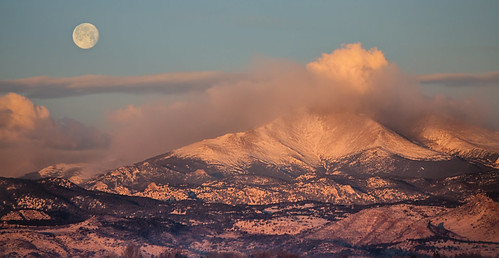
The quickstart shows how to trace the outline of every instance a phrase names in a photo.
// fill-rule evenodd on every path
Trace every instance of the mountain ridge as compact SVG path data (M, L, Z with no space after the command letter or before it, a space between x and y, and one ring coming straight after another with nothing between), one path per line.
M322 115L311 113L306 113L290 118L281 118L259 128L246 132L230 133L214 139L204 140L172 151L172 155L183 157L196 157L209 161L226 165L236 165L242 161L249 162L245 158L253 157L260 160L269 161L267 160L288 163L295 161L288 158L290 156L303 163L312 167L319 165L325 159L332 160L343 156L355 154L371 148L378 147L383 148L392 153L412 159L442 159L449 158L440 153L426 149L411 142L365 115L357 115L350 113L344 113L332 115ZM225 154L230 151L230 156L216 156Z
M186 199L193 195L205 201L232 204L260 204L306 200L314 200L346 204L355 203L395 202L402 200L428 198L432 193L427 191L432 185L414 186L407 182L419 178L436 179L498 170L477 159L468 160L450 153L440 152L401 135L365 115L348 113L325 115L314 113L303 113L298 116L281 118L261 127L245 132L231 133L212 139L207 139L131 165L118 168L84 183L85 188L123 194L143 196L159 199ZM381 190L367 183L374 180L392 182ZM464 195L454 193L457 199L464 198Z
M482 130L476 136L445 131L449 135L481 140L451 146L464 147L461 152L444 148L446 142L431 137L425 145L423 137L408 138L364 115L346 114L327 116L305 114L302 118L284 118L251 131L229 134L213 139L209 139L127 166L123 166L76 185L68 180L57 178L33 180L0 178L0 252L12 257L35 256L105 256L125 249L128 243L137 243L148 256L182 247L187 256L201 256L213 253L235 252L244 256L258 250L280 248L303 256L430 256L437 253L446 255L467 254L478 249L481 255L495 255L499 248L498 223L499 170L490 165L490 155L482 155L481 149L495 154L494 145L477 144L490 133ZM38 175L74 176L71 165L49 167Z
M491 167L499 168L499 132L489 130L475 126L463 123L447 117L437 117L433 115L421 120L415 131L416 131L417 139L433 150L446 153L479 162Z
M307 257L348 255L353 256L430 256L436 253L447 255L465 254L472 252L492 256L499 250L497 235L499 228L497 213L499 204L483 194L470 194L462 203L450 202L442 198L433 198L417 201L408 200L395 203L380 203L368 205L344 205L328 202L298 201L261 205L233 205L205 202L195 198L181 201L163 201L86 190L64 179L52 178L35 180L0 178L0 255L9 257L66 256L102 257L121 253L133 243L149 256L166 252L180 252L188 257L230 252L245 257L257 251L279 249ZM382 187L382 182L370 182Z

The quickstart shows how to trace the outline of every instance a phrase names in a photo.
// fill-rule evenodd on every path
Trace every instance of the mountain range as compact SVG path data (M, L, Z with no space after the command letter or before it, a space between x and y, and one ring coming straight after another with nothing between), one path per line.
M138 244L145 254L153 255L180 250L187 256L230 253L243 256L266 250L282 250L304 256L347 255L369 256L444 255L468 254L495 256L499 251L499 204L499 133L442 117L430 116L416 121L410 130L400 131L365 114L345 113L327 114L312 112L304 112L280 118L250 131L226 134L214 139L207 139L134 164L117 168L90 178L85 177L85 164L58 164L27 175L22 179L2 179L0 220L3 224L0 231L1 254L14 257L30 255L95 256L118 254L130 243ZM77 242L83 240L92 243L85 247Z
M486 173L496 174L499 155L499 133L464 125L454 130L445 129L443 122L434 118L424 119L416 129L413 138L408 138L362 114L343 113L332 115L324 115L313 113L303 113L298 116L281 118L261 127L245 132L227 134L214 139L207 139L140 162L133 165L121 167L92 179L82 184L88 189L124 194L144 196L162 200L188 198L190 193L204 201L231 204L264 204L305 200L323 201L344 204L354 203L363 204L405 200L424 199L435 194L431 188L443 179L465 174L476 175ZM464 191L462 196L455 195L456 200L460 200L469 194ZM424 185L417 185L411 181L424 181Z

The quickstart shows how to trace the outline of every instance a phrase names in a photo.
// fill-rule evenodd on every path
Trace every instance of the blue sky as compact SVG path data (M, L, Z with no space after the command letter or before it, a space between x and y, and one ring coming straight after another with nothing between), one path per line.
M282 95L287 96L285 87L266 82L258 83L263 78L274 78L279 83L295 83L286 79L297 75L297 81L305 81L305 66L325 54L343 48L346 44L360 42L363 46L356 51L368 55L366 50L376 47L409 78L417 78L422 85L419 89L429 96L440 94L435 102L453 110L463 109L482 120L480 124L499 129L499 1L430 0L408 1L393 0L303 1L286 0L264 1L139 1L118 0L94 1L0 1L0 118L23 116L30 121L23 124L8 124L19 120L0 121L0 144L7 135L21 141L0 146L0 168L10 168L16 172L39 168L55 162L76 162L94 160L96 156L122 160L118 164L136 161L201 139L256 126L254 110L262 110L243 97L258 90L272 94L278 94L271 87L282 89ZM73 28L83 22L93 23L99 30L100 38L96 46L87 50L80 49L72 41ZM24 168L13 159L28 151L32 157ZM261 64L271 72L254 72L256 64ZM154 147L140 153L134 150L146 145ZM246 110L238 103L245 103L252 107ZM227 110L233 110L225 119L222 114ZM227 100L234 105L215 103ZM4 95L11 91L18 95ZM265 99L267 106L273 100ZM44 142L53 138L55 142Z
M254 56L260 55L293 60L300 63L310 62L324 52L330 52L344 43L360 42L367 48L375 46L382 50L389 60L397 63L403 70L414 73L485 72L499 70L499 36L498 1L451 1L145 1L0 1L1 56L0 63L0 80L37 76L42 75L60 77L88 74L127 75L138 75L182 71L223 70L235 70L244 68ZM95 48L86 51L77 48L72 42L71 35L73 28L81 22L91 22L99 28L101 36L99 43Z
M254 58L261 56L287 59L304 64L347 43L361 42L365 48L376 47L384 52L389 60L398 64L404 72L418 74L441 73L473 73L499 71L499 18L499 1L257 1L112 1L0 1L0 80L16 79L36 76L65 77L89 74L128 76L187 71L236 71L245 69ZM47 106L55 117L72 116L98 126L102 121L102 117L93 116L92 113L123 106L123 103L140 103L149 100L116 93L103 102L103 96L90 96L68 99L32 99L36 103ZM97 45L89 50L81 50L72 42L71 33L75 26L83 22L95 23L100 32L100 39ZM94 104L83 112L73 106L83 106L89 102Z

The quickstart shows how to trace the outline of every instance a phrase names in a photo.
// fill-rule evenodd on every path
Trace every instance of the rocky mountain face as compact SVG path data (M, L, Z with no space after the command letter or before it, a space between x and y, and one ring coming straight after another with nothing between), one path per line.
M32 180L0 178L0 256L13 257L58 256L118 256L131 244L137 245L143 254L149 256L165 256L177 254L196 257L209 255L258 256L263 250L267 256L284 251L302 256L430 256L435 255L496 256L499 251L499 171L497 166L499 139L496 132L431 117L421 120L409 138L364 115L348 113L330 115L303 113L298 116L280 118L266 125L247 132L233 133L195 143L132 165L118 168L87 180L81 179L81 169L69 164L53 166L31 175ZM73 183L74 178L82 180Z
M262 254L270 257L273 253L296 254L303 256L411 256L454 255L459 254L493 256L499 251L499 241L496 236L499 231L498 203L485 194L471 195L464 205L439 198L430 198L420 201L407 201L391 204L359 205L341 205L325 202L303 201L261 205L231 205L203 202L196 198L180 201L164 201L85 190L64 179L42 179L37 181L18 179L0 178L0 254L4 257L75 257L118 257L132 244L138 246L143 255L154 256L178 254L195 257L211 255L220 256L230 254L236 257Z
M440 190L432 190L434 185L446 178L467 174L474 174L495 177L497 170L491 160L498 155L499 151L494 144L486 141L488 137L494 142L496 133L483 130L473 131L472 129L451 131L442 129L438 121L432 123L433 119L424 120L425 130L419 129L416 139L409 139L364 115L348 113L329 115L305 113L301 115L279 119L259 128L246 132L228 134L214 139L204 140L130 166L122 167L84 183L85 188L115 193L142 196L162 200L185 199L192 195L204 201L231 204L263 204L309 200L342 204L366 204L395 202L405 200L421 200L437 194L448 195ZM467 196L468 192L454 193L453 199L461 200ZM448 185L447 192L467 182L451 181L458 185ZM467 144L450 144L450 135ZM425 184L416 185L411 182L417 179L423 180ZM484 187L489 190L496 186L490 182Z

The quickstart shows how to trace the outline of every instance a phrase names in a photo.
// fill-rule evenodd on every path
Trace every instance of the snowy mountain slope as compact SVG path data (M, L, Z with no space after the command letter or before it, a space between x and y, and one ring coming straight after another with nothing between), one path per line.
M392 243L412 239L422 239L436 235L440 237L474 241L498 242L499 222L498 210L499 204L483 195L473 197L467 204L451 209L439 206L422 206L403 204L363 210L339 221L333 222L319 229L309 233L308 237L314 239L326 239L346 242L351 245L358 245Z
M484 195L478 195L471 197L466 204L450 211L444 213L432 220L432 224L439 225L441 222L441 226L461 236L471 240L491 242L499 242L499 203L495 202Z
M311 113L305 113L293 118L282 118L264 126L248 132L228 134L215 139L201 141L176 150L164 158L174 156L178 157L200 159L217 166L239 170L244 170L245 166L256 161L269 164L284 165L296 165L308 168L316 168L322 166L325 161L329 161L375 148L384 150L388 153L397 155L412 160L444 160L450 157L415 144L411 142L366 116L349 113L330 115L322 115Z
M379 175L418 176L435 178L480 171L482 168L450 153L439 152L405 138L395 132L364 115L345 113L330 115L324 115L313 113L304 113L290 117L279 119L271 123L251 131L224 135L215 139L206 140L189 145L162 156L148 160L149 163L161 164L178 171L183 163L205 163L195 168L204 170L209 174L215 174L223 176L238 174L254 174L262 176L291 180L310 171L331 171L338 170L358 175ZM177 167L168 166L177 163ZM190 171L184 166L184 171Z
M74 183L78 184L83 183L86 178L84 171L89 165L84 163L75 163L71 164L65 163L61 163L52 165L42 169L36 172L29 173L20 178L32 179L51 178L62 178L67 179Z
M474 160L495 168L499 168L499 131L493 131L467 124L458 121L443 117L430 116L422 119L415 131L419 141L436 151L458 156L465 159Z
M408 159L379 148L375 148L353 155L343 157L328 164L328 170L340 170L351 175L362 176L371 176L375 175L390 176L418 177L431 178L440 178L467 173L476 173L482 170L483 166L479 166L457 157L450 157L445 160L416 160Z
M211 252L234 252L248 255L254 251L278 248L306 256L371 256L400 256L444 254L453 255L479 250L483 255L495 255L499 249L497 196L499 192L499 170L489 166L494 157L496 140L490 132L470 129L463 133L445 129L435 137L409 139L363 115L349 114L323 115L309 113L294 117L282 118L252 131L228 134L215 139L205 140L141 162L109 171L80 184L82 188L64 179L50 178L36 181L0 178L0 254L15 257L30 255L53 256L103 256L118 252L131 242L139 244L151 255L181 247L191 256L207 255ZM69 166L55 166L41 172L38 176L61 177L79 174ZM446 138L440 135L450 135L455 138ZM86 248L81 242L90 243Z
M417 200L430 196L426 189L432 187L428 184L415 186L393 178L446 178L458 175L495 171L494 169L453 155L436 151L403 137L365 115L346 113L327 115L312 113L303 113L294 116L278 119L266 125L247 132L232 133L213 139L204 140L130 166L124 166L92 179L83 185L89 189L129 195L145 196L162 200L190 198L189 192L206 201L233 204L247 203L262 204L303 200L313 200L340 203L363 203L392 202L411 199ZM378 178L395 182L382 190L356 182ZM451 199L460 199L464 194L454 192L449 186L436 195L449 195ZM440 191L432 188L432 194Z
M35 180L45 178L61 178L69 180L76 184L82 184L94 177L103 173L111 168L116 167L113 161L108 161L104 163L60 163L49 166L42 169L38 171L28 173L18 178Z
M389 243L408 239L427 238L433 234L427 227L428 222L426 218L435 216L442 212L446 209L437 207L431 209L410 205L402 204L404 205L397 205L363 210L344 219L333 223L317 231L310 234L309 237L315 239L326 239L343 241L351 245L359 245Z

